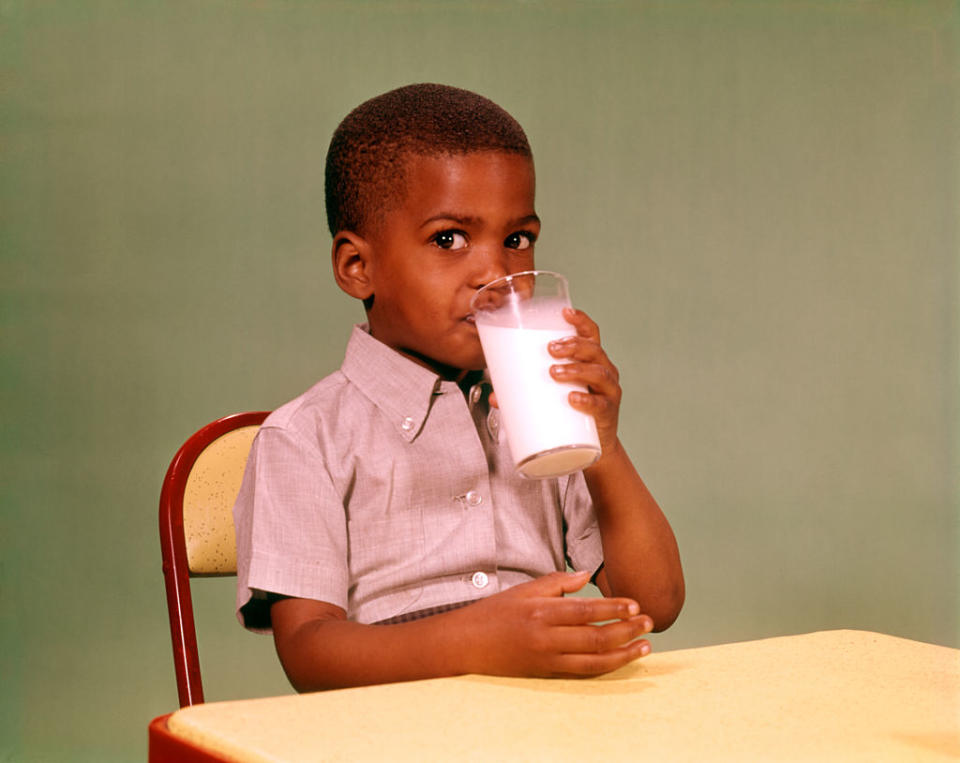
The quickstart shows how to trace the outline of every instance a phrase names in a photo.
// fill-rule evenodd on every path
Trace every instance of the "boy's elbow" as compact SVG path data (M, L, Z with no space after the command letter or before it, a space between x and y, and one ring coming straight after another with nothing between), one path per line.
M280 663L289 682L296 692L302 694L341 688L352 685L349 681L344 681L342 676L339 677L322 664L322 660L318 660L302 657L298 655L293 657L279 653Z
M277 649L278 655L282 667L289 682L297 693L306 693L324 690L330 688L318 667L313 661L303 658L297 654L291 654L289 650L283 650Z
M653 631L658 633L666 630L673 625L682 610L685 600L685 589L682 581L661 598L653 612L647 611L654 624Z

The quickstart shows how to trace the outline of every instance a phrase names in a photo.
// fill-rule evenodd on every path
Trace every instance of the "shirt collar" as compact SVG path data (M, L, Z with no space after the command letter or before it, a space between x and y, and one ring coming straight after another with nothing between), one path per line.
M434 395L460 391L457 383L450 381L444 381L435 373L408 358L371 336L367 324L357 324L353 328L347 347L341 370L350 381L383 412L402 437L409 442L414 440L421 430L429 413Z

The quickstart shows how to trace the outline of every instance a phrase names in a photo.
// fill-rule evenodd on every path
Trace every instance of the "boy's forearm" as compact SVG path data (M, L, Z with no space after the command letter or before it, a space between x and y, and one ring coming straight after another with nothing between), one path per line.
M292 634L277 642L278 652L291 683L300 692L405 681L462 674L466 669L462 660L451 659L450 638L439 638L444 620L438 616L414 622L387 626L365 625L345 620L317 620L304 623Z
M583 472L594 504L602 539L605 577L609 588L604 594L634 598L640 605L642 611L651 616L658 631L669 627L678 616L684 600L684 581L677 544L671 527L618 440L615 449L606 455L595 465Z
M476 673L519 676L587 676L609 672L647 653L651 645L640 637L654 627L650 617L640 613L637 602L621 598L564 597L585 585L589 573L555 573L530 581L458 609L412 622L393 625L365 625L347 621L343 609L328 603L295 598L278 600L270 609L277 652L292 684L300 692Z

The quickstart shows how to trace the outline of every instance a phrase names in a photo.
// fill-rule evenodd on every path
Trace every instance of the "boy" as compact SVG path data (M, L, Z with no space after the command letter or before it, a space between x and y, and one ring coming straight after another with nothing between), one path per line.
M335 279L342 290L364 303L368 325L355 327L341 369L271 415L257 434L235 509L238 555L238 616L249 629L272 630L278 654L291 683L301 691L470 673L509 675L597 675L650 652L643 634L670 626L683 604L683 578L673 532L616 438L620 391L616 370L601 348L597 327L583 312L568 311L572 337L551 346L554 378L586 384L588 393L570 393L570 405L595 416L603 451L600 460L581 474L534 482L517 478L498 430L495 401L483 376L484 359L468 305L476 289L505 274L534 269L533 250L541 224L534 210L534 165L524 130L502 109L475 93L439 85L413 85L373 98L350 113L334 134L327 157L326 190ZM605 598L566 597L593 577ZM582 572L562 573L568 562Z

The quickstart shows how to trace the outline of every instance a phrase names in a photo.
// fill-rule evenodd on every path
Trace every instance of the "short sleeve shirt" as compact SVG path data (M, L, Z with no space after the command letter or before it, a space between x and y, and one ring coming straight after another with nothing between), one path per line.
M373 623L422 610L477 599L569 566L579 570L596 570L602 562L600 536L582 473L546 480L523 480L514 470L505 438L498 438L497 411L487 404L489 385L481 381L465 394L455 382L446 381L370 336L362 325L353 330L341 368L268 416L254 442L234 510L238 571L237 613L242 623L254 630L269 630L269 610L262 593L321 600L343 608L351 621Z

